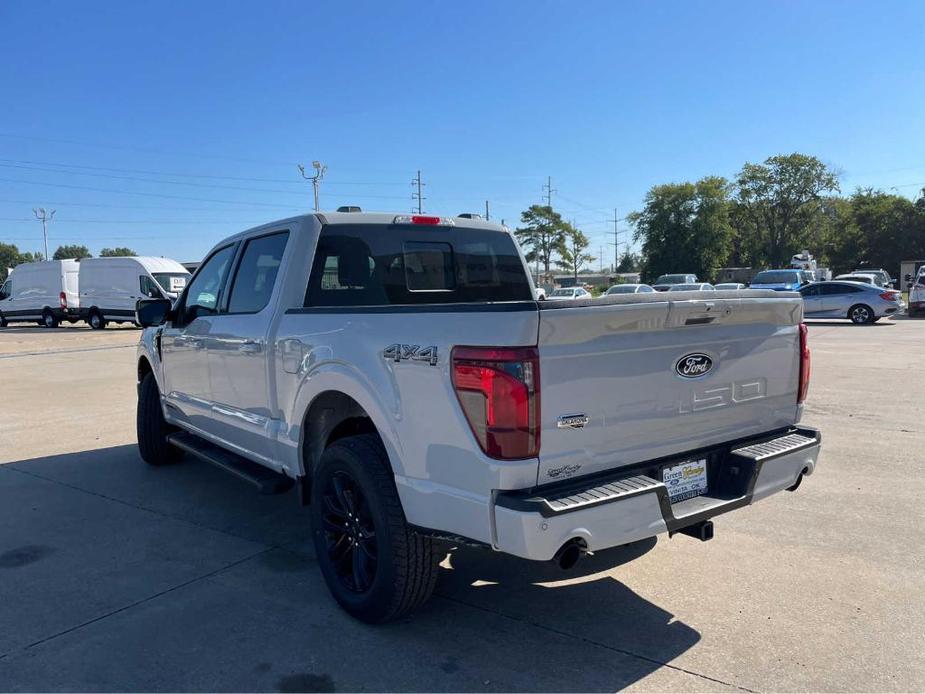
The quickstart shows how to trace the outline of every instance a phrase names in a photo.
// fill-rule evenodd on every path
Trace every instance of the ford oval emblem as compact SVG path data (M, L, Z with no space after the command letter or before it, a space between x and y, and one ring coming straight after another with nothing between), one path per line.
M708 355L701 353L694 353L683 356L676 364L676 370L679 375L685 378L696 378L706 374L712 369L713 361Z

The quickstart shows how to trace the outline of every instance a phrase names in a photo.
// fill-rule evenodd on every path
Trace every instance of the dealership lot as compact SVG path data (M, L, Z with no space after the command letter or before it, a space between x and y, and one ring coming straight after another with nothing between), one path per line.
M134 348L138 330L22 327L0 330L0 596L0 690L247 690L610 691L622 688L656 691L792 690L919 691L925 689L925 515L923 511L925 450L925 375L919 355L925 342L925 320L896 319L867 327L834 320L810 324L813 376L805 422L823 429L824 450L819 469L798 490L716 519L716 539L703 544L681 535L603 553L581 562L573 573L472 550L456 551L445 561L436 596L419 614L395 624L374 628L351 620L330 599L315 565L305 512L292 494L265 498L218 470L192 459L158 470L142 464L134 446Z

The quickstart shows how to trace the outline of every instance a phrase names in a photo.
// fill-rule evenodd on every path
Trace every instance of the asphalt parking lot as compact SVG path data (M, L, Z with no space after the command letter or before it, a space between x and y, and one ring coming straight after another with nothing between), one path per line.
M248 486L195 459L157 470L142 463L135 449L134 345L138 330L7 328L0 335L0 690L427 691L609 691L625 688L649 691L925 691L925 402L925 370L921 361L925 320L898 319L864 327L838 321L810 323L813 374L805 422L823 429L824 450L818 471L797 490L716 519L716 538L705 544L680 535L595 555L571 573L473 550L456 551L446 560L435 596L419 614L398 623L376 628L355 622L333 605L320 578L308 536L308 516L293 494L260 498Z

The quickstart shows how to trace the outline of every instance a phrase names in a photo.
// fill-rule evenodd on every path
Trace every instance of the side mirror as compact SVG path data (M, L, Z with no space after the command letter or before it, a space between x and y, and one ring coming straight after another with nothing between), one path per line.
M136 304L136 321L144 328L157 326L163 324L170 315L172 304L168 299L141 299Z

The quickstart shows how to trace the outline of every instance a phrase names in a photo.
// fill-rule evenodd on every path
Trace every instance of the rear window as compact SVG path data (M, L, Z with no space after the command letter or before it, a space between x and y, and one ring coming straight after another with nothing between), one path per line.
M656 284L670 284L689 283L692 276L685 274L675 274L673 275L663 275L658 278Z
M325 225L321 231L305 299L305 306L373 306L534 300L526 273L512 238L504 232L453 227L417 227L402 225Z
M790 283L799 282L799 277L797 272L781 271L764 271L757 274L751 283L756 284L765 284Z

